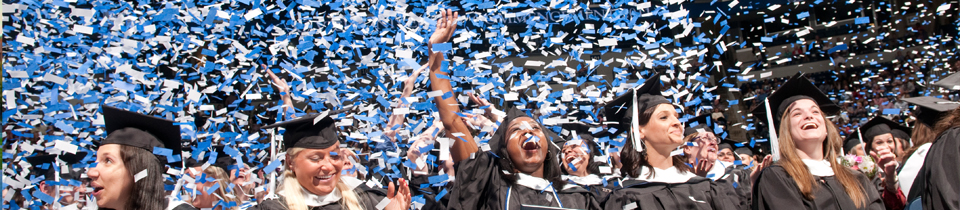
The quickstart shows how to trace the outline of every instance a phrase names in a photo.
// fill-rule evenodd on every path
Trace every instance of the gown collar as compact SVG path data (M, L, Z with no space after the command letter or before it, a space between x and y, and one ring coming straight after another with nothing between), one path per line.
M582 177L570 175L563 175L562 177L563 179L576 184L579 185L589 186L590 185L601 185L602 183L602 179L598 176L594 174L589 174L588 176Z
M652 167L639 167L641 168L641 172L639 177L631 177L626 179L634 180L650 182L663 183L675 184L676 183L683 183L688 181L697 175L687 172L683 172L673 166L669 168L665 169L660 169ZM655 176L648 179L650 172L650 168L652 168L655 173Z
M834 172L829 161L825 160L819 160L802 159L803 163L806 165L809 170L813 175L822 177L829 176L834 176Z
M328 194L323 196L314 194L308 191L301 186L301 192L304 196L304 202L309 206L315 207L320 206L324 206L329 204L338 202L341 197L339 190L335 187L332 192Z
M544 191L553 192L554 190L550 182L545 179L537 177L522 173L517 173L518 177L516 184L535 190L540 191Z

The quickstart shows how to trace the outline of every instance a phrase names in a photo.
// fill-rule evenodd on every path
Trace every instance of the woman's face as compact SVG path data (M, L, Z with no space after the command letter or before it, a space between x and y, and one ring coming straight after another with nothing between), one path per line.
M672 105L668 104L660 104L655 109L651 117L645 126L640 126L639 129L640 137L648 147L675 148L683 144L683 128L678 118L678 114Z
M689 157L694 157L687 160L696 166L696 161L701 160L705 160L709 163L712 163L717 160L717 139L712 133L706 132L697 133L697 137L693 137L693 142L697 144L694 146L685 146L682 151Z
M340 178L340 174L344 164L344 157L339 154L340 151L339 142L325 149L304 149L293 157L287 159L291 159L289 166L293 170L297 180L302 187L308 191L314 194L323 196L328 194L333 191Z
M117 144L107 144L99 147L96 154L96 167L87 171L87 175L91 180L90 184L94 190L92 194L96 199L97 205L102 208L119 209L125 207L134 184L133 178L131 174L125 166L120 154L121 149L121 145Z
M873 152L877 152L883 149L888 149L888 151L894 152L896 143L894 142L896 141L892 135L892 134L889 133L876 136L872 139L871 145L871 149Z
M236 186L244 186L244 189L248 189L250 185L254 184L251 182L252 176L247 165L243 163L241 163L239 168L232 169L229 171L229 175L231 182Z
M563 158L563 167L567 172L569 174L577 176L588 176L587 168L589 164L589 160L590 156L587 151L588 147L584 144L587 142L583 142L580 144L569 144L564 146L562 150ZM570 168L571 162L574 168Z
M196 180L196 196L192 200L191 204L197 208L213 208L218 199L214 193L208 194L208 191L218 180L212 177L210 174L205 174L207 175L202 177L203 171L200 167L194 167L193 170L187 170L194 179L198 179L205 176L206 180Z
M520 117L511 121L507 128L507 139L506 146L511 160L514 167L521 172L532 175L538 171L542 171L543 164L545 161L548 149L547 144L547 139L539 124L530 117Z
M734 152L731 149L727 148L722 148L718 153L718 160L725 162L733 162L736 160Z
M822 113L818 105L813 100L807 99L802 99L794 102L786 113L788 115L789 125L789 133L799 148L804 144L822 144L826 137L827 133L826 127Z

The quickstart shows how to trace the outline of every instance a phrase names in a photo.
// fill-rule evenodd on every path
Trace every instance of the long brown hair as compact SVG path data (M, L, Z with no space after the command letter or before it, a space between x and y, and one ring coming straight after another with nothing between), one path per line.
M234 202L238 205L229 208L225 208L221 205L221 210L235 210L239 209L239 205L241 202L238 196L235 196L237 192L236 191L228 192L230 182L229 180L229 176L225 170L219 167L207 167L203 172L211 177L215 179L220 183L218 189L214 191L224 203ZM229 195L235 195L233 196L227 196Z
M784 113L781 119L779 133L784 135L779 136L779 143L780 159L778 163L794 181L800 191L807 200L814 200L814 191L818 185L814 177L798 155L796 144L789 134L791 126L788 113ZM858 208L865 206L867 201L866 195L863 188L860 184L853 172L837 162L838 155L841 154L842 139L836 126L822 115L827 132L827 138L822 142L824 159L829 162L837 180L841 183L846 193ZM789 110L795 105L791 105L785 110Z
M621 174L625 174L631 177L640 177L640 167L647 167L651 170L648 178L655 176L655 171L648 161L647 158L647 149L644 149L643 152L637 152L634 147L638 145L633 145L633 141L628 137L625 145L621 151L621 161L623 165L621 169ZM640 113L638 121L641 126L645 126L650 120L657 106L653 106ZM674 167L683 172L688 172L691 170L682 157L678 155L671 157Z
M928 143L932 143L937 137L938 133L934 133L933 128L923 123L917 122L912 130L911 138L913 142L913 146L907 149L904 154L904 161L912 155L918 148L924 144Z
M948 114L941 119L936 123L934 131L935 135L933 137L931 142L935 141L937 137L946 131L954 127L960 126L960 107L952 110L948 112Z

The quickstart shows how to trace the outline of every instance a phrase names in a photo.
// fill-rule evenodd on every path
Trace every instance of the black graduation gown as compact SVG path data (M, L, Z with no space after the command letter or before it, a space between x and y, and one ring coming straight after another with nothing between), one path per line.
M909 193L908 202L912 202L919 197L923 209L929 210L948 209L960 209L960 167L957 166L960 161L960 140L956 139L960 136L960 127L955 127L942 132L930 148L922 167L918 173Z
M623 188L615 190L612 192L604 203L605 209L623 209L627 204L635 203L638 209L644 210L691 209L740 209L738 197L722 180L718 183L702 177L694 177L686 182L680 183L670 183L650 182L639 180L627 179L622 182Z
M567 182L568 185L575 185L586 190L590 192L597 202L601 201L606 199L613 190L612 184L607 186L611 187L606 187L602 184L582 184L575 182L569 179ZM612 181L608 181L608 183L612 183Z
M449 201L451 189L448 189L455 182L448 182L445 186L441 187L434 187L432 186L424 188L419 187L424 184L429 184L429 177L436 175L436 174L432 175L428 175L414 176L410 179L410 184L409 184L412 196L422 195L425 201L422 210L434 210L447 209L446 205ZM437 197L443 189L447 190L447 195L441 196L438 202Z
M553 193L544 191L530 189L526 187L514 184L510 184L503 180L500 173L501 169L498 163L498 159L488 152L478 152L474 159L463 160L457 164L456 179L456 184L450 187L452 188L447 209L470 210L478 209L487 210L499 210L509 206L509 209L520 210L521 204L558 207L557 199L553 197ZM561 190L556 196L560 199L563 208L586 209L600 209L600 205L589 191L580 187L577 187L565 190ZM505 205L509 188L509 204ZM552 197L549 201L546 196Z
M725 183L730 184L733 190L739 198L738 200L739 202L738 206L747 207L751 205L752 201L752 188L753 182L750 178L751 169L745 169L746 165L731 165L726 168L724 174L718 180L724 181L720 183Z
M861 208L857 208L835 176L815 177L819 184L814 195L815 199L811 201L804 198L793 179L787 173L783 167L779 165L772 165L762 171L755 183L753 194L753 209L816 209L820 210L833 209L841 209L845 210L854 209L885 209L884 205L879 194L871 180L861 173L851 170L856 175L858 180L863 188L867 198L866 206Z
M358 196L359 202L363 207L364 209L373 210L377 210L376 205L386 197L386 191L382 189L378 189L370 188L365 185L361 185L354 189L354 191ZM249 208L249 210L287 210L286 203L282 197L279 199L269 199L262 202L255 206ZM310 210L335 210L346 209L338 202L322 206L316 207L310 207Z

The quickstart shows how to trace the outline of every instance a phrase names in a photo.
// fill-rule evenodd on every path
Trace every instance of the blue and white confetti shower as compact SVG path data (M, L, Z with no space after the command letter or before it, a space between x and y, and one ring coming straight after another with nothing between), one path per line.
M576 122L599 126L605 121L599 108L613 98L649 79L667 81L664 95L680 107L682 121L707 113L724 122L715 128L723 139L739 142L738 146L759 147L766 141L765 126L748 113L785 78L799 71L815 73L816 84L848 110L835 122L846 132L875 115L896 116L908 122L910 108L898 105L898 95L926 95L957 99L955 89L933 86L940 79L957 71L957 1L933 1L897 3L878 1L695 1L679 0L657 1L555 0L505 1L475 0L456 2L433 1L261 0L191 1L3 0L3 170L4 208L12 209L55 205L62 196L44 194L37 183L70 188L79 202L86 202L83 170L93 162L97 143L106 136L100 106L109 105L175 121L182 127L184 154L168 154L168 159L216 162L215 146L225 146L221 153L249 166L257 192L268 192L282 163L273 147L279 131L259 127L312 113L338 112L341 134L363 164L357 168L372 186L411 175L401 168L417 164L403 155L415 138L433 125L438 112L431 98L450 94L430 91L426 74L413 73L427 64L427 39L434 33L441 8L459 11L458 28L449 43L434 45L435 50L447 52L446 68L467 114L481 114L488 110L467 96L474 93L497 108L512 104L530 109L544 125L565 136L571 134L559 125ZM86 154L78 163L37 166L26 161L28 156ZM599 138L602 162L612 166L609 154L625 144L622 137ZM283 111L283 94L267 74L269 70L288 83L294 109ZM178 167L165 172L168 190L192 184ZM79 177L50 179L35 171L39 168L80 173ZM473 134L483 144L490 139L492 127ZM429 182L442 186L449 178L440 174ZM426 160L438 164L442 155L428 154ZM408 79L413 86L410 96L403 95ZM413 199L415 208L423 205L422 197ZM662 78L649 78L654 72L666 72Z

